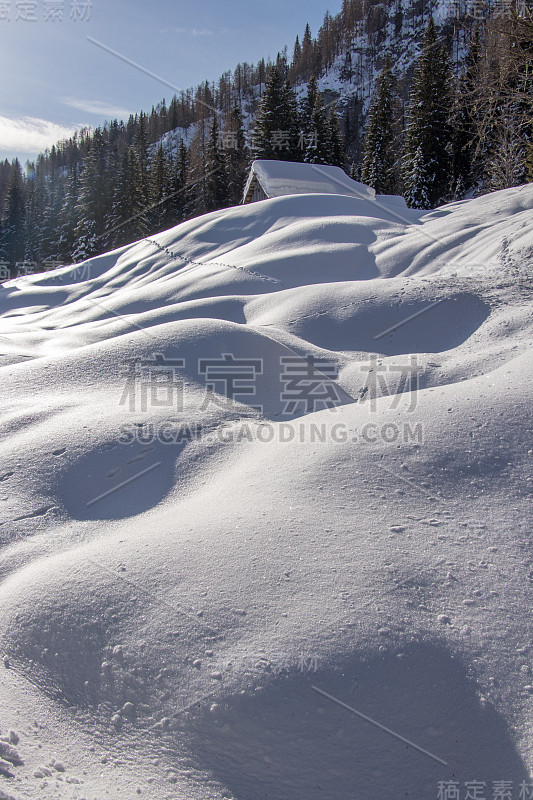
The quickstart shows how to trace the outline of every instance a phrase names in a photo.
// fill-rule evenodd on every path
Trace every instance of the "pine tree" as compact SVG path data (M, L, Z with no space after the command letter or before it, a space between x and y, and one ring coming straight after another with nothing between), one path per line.
M319 93L317 80L315 76L312 76L307 85L307 93L301 102L300 107L300 113L301 127L304 133L309 133L312 129L312 118L318 93Z
M249 161L248 149L246 144L242 113L237 105L233 107L225 131L227 141L225 149L225 167L227 183L227 200L230 205L236 205L241 201L247 175L247 169Z
M353 180L357 181L361 181L361 174L360 165L356 164L356 162L352 162L350 168L349 177Z
M313 44L312 71L312 74L316 76L320 76L322 72L323 66L323 54L321 45L319 41L315 41Z
M133 145L138 167L139 189L141 192L146 206L149 201L149 154L148 125L146 116L142 111L139 116L133 139Z
M207 151L206 170L206 211L211 211L219 209L225 206L227 202L227 183L224 158L220 140L218 120L215 113L211 127Z
M6 210L3 233L3 240L5 256L11 265L24 260L25 254L25 203L22 170L19 162L16 158L12 165L12 174L7 193Z
M344 169L346 160L342 138L340 132L337 114L333 105L331 105L327 124L328 124L329 153L328 158L328 163L333 166L337 166Z
M304 155L304 161L308 163L323 164L329 164L331 146L328 119L323 105L322 94L317 90L316 78L313 77L309 83L309 91L305 103L306 107L303 130L305 150Z
M71 170L66 183L64 202L59 217L59 239L58 243L59 247L58 257L66 262L70 260L75 247L75 233L78 222L77 209L79 185L79 168L76 162Z
M450 65L446 46L439 41L433 20L431 17L423 41L422 52L416 65L409 101L408 123L406 132L404 154L404 181L406 202L412 207L419 208L435 207L449 195L451 160L450 154L451 132L449 118L452 101L450 89Z
M48 188L48 197L43 212L41 227L41 234L40 251L39 255L41 259L58 259L60 248L58 232L58 221L64 204L65 194L65 180L56 174L58 170L55 170ZM102 241L102 245L106 244Z
M481 172L476 162L476 151L477 143L476 126L474 118L474 103L472 103L472 94L475 90L477 73L480 57L480 42L479 31L477 28L472 37L466 61L466 68L458 83L451 115L452 131L451 151L452 157L452 187L454 199L463 199L464 195L474 186L481 176Z
M167 160L161 143L156 152L151 165L149 178L150 194L149 227L151 232L159 232L170 227L169 210L167 203L167 199L170 192L170 184Z
M304 80L308 80L311 74L313 65L313 42L309 25L307 22L302 42L302 55L301 59L302 63L302 76Z
M148 230L146 205L141 187L141 170L134 147L130 148L123 156L119 177L114 189L111 207L106 217L107 243L108 247L119 247L139 239L146 235Z
M390 57L387 53L383 68L378 78L376 88L369 111L369 115L363 141L364 150L363 154L361 174L364 183L374 188L378 194L394 194L397 187L395 168L396 160L394 146L395 137L394 124L394 103L395 81L391 67Z
M50 211L53 201L53 184L56 177L50 174L50 166L44 156L38 156L35 169L32 169L26 183L27 193L26 216L26 230L27 244L25 257L30 260L38 262L49 256L51 246L57 237L54 223Z
M40 256L39 225L43 215L43 210L41 206L41 196L37 186L37 176L35 164L27 165L25 187L25 238L26 242L25 253L25 257L32 261L40 261Z
M295 161L302 161L302 155L301 150L298 146L299 140L299 121L295 95L289 84L285 82L277 67L272 67L268 77L253 133L253 153L255 158Z
M207 163L208 157L209 135L207 128L206 118L202 117L197 126L191 141L188 154L189 158L187 182L189 186L186 199L185 214L188 218L206 213L209 209L209 202L207 180Z
M287 80L289 71L287 56L287 48L285 47L283 51L277 53L276 62L276 66L282 76L284 80Z
M83 260L103 251L106 243L106 219L109 206L109 197L110 187L107 179L106 144L101 129L96 129L93 135L90 148L84 160L83 169L81 174L78 201L76 208L78 219L76 230L76 238L77 242L73 255L76 260Z
M186 210L191 199L187 186L189 163L188 151L183 139L180 139L178 153L172 169L171 190L171 197L169 201L169 209L171 225L174 225L186 218Z
M292 63L294 68L297 69L302 55L302 50L298 36L296 36L293 53L293 59Z

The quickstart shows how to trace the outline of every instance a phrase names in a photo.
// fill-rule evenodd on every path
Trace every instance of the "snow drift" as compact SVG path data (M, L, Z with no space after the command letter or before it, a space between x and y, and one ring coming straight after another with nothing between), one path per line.
M404 209L397 199L314 194L277 198L210 214L128 247L52 273L12 281L0 287L1 450L0 481L0 658L0 790L14 798L213 798L297 800L399 797L427 800L457 781L462 799L474 781L483 782L486 798L504 780L518 799L521 785L530 786L533 646L531 632L531 494L532 490L531 347L532 185L424 212Z

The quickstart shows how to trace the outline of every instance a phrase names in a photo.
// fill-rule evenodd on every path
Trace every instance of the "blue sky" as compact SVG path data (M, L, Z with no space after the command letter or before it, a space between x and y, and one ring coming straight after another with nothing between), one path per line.
M326 0L271 0L261 3L250 3L243 0L210 0L175 2L160 0L123 2L114 0L0 0L0 68L3 79L0 84L0 158L30 158L58 139L70 134L77 126L95 126L112 117L124 118L142 109L147 110L164 97L168 103L173 91L88 41L89 36L183 89L196 85L205 79L212 80L241 61L256 62L261 57L273 56L287 44L291 53L296 33L301 37L306 21L315 35L327 8ZM341 0L328 7L332 13L338 13Z

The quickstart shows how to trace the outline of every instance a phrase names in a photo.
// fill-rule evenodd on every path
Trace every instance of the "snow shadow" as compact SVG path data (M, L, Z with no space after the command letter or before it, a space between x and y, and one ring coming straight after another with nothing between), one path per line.
M66 290L58 288L53 284L48 287L42 285L42 283L26 285L24 282L19 285L0 285L0 315L7 319L34 311L48 310L49 307L64 304L68 299L69 295Z
M482 701L464 663L441 647L422 642L398 652L356 659L335 669L276 676L259 692L237 695L196 720L192 743L202 767L208 769L231 793L235 800L258 800L265 797L280 800L313 800L324 797L339 800L367 800L371 798L406 798L422 800L438 796L438 781L460 781L461 797L466 793L465 782L486 781L486 796L492 796L492 781L513 781L515 788L529 777L515 746L506 723L493 706ZM434 758L401 741L313 690L313 685L373 719L432 754Z
M385 301L354 306L353 313L343 319L325 314L296 324L293 329L298 335L315 345L330 350L350 349L356 351L378 353L389 356L413 353L437 353L453 349L461 345L480 327L490 314L490 308L474 294L466 293L440 300L408 300L394 303Z
M79 520L115 520L128 518L149 510L163 500L173 486L175 462L186 442L166 444L154 440L149 431L139 428L139 438L145 441L134 441L130 443L111 443L85 454L66 474L58 491L62 504L71 518ZM132 437L134 433L128 428L127 436Z

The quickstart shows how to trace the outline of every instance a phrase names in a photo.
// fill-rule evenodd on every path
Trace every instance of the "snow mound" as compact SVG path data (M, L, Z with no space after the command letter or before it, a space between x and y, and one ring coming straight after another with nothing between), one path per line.
M313 193L275 198L206 215L120 250L48 274L12 281L0 287L1 458L0 463L0 792L18 798L149 798L317 800L324 797L438 797L439 782L458 781L462 798L472 781L484 782L487 798L497 782L512 781L516 796L531 772L533 674L530 531L533 460L531 397L533 185L423 212L408 210L394 199Z

